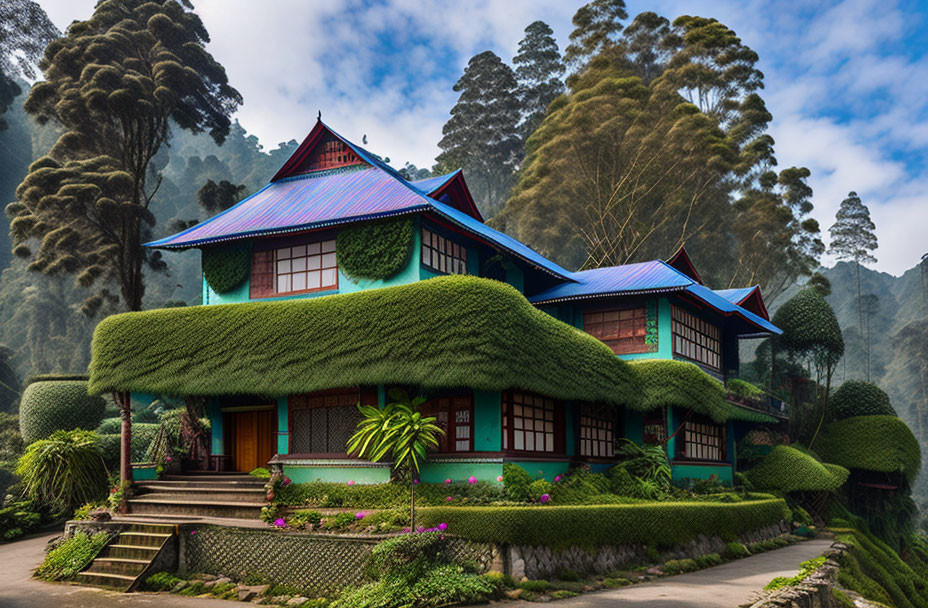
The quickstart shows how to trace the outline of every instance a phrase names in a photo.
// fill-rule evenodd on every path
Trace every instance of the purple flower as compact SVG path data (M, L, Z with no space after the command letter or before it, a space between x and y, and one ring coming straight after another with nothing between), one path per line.
M445 522L441 523L437 526L438 530L442 531L442 532L446 530L448 526L447 525Z
M170 456L166 456L165 460L167 461L165 462L170 462L172 461L172 457Z
M348 486L353 486L355 484L354 480L350 480L346 482Z
M286 486L291 484L292 482L290 478L286 476L284 476L282 481L282 485Z
M556 477L555 475L554 482L556 483L560 481L562 476L558 475Z
M452 483L452 480L449 478L448 478L443 482L447 485Z
M359 512L355 514L356 520L360 520L364 518L366 515L367 514L363 512Z
M419 484L419 480L418 478L414 478L412 483L414 484L412 485L417 485Z
M404 528L403 528L402 532L404 533L408 533L412 530L408 527Z
M471 476L470 478L469 476L468 482L469 484L473 484L477 483L477 479L475 476Z
M286 521L282 518L279 518L275 520L273 525L279 528L283 528L287 525Z
M194 535L198 532L195 530L191 530L190 533L192 535Z
M550 499L550 498L549 494L545 493L540 496L539 501L543 504L547 503Z
M446 498L446 502L447 500L448 502L453 501L453 497L451 496L447 496Z

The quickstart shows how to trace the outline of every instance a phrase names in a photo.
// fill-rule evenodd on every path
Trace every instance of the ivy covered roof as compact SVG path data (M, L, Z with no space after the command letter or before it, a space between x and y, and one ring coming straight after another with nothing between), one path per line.
M445 276L411 284L355 293L289 301L267 301L156 310L113 315L101 321L93 335L90 392L126 391L199 396L242 394L276 396L356 385L413 384L428 388L469 387L480 390L523 389L558 398L597 401L639 407L637 375L602 342L536 309L514 288L495 281L469 276Z

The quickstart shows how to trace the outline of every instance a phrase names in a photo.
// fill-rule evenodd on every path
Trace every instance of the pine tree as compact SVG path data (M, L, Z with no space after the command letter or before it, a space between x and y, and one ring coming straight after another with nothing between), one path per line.
M676 40L671 29L669 20L653 12L644 12L637 15L625 30L619 45L619 49L645 84L649 84L663 73L672 56L672 47L676 44Z
M832 239L829 248L829 253L835 256L838 260L851 261L855 262L857 285L857 301L860 330L863 334L864 323L861 296L860 269L864 263L872 263L878 260L870 253L878 248L878 241L875 232L875 225L870 218L869 210L856 193L852 191L842 202L836 215L836 220L829 230Z
M17 201L7 207L16 256L32 258L29 269L49 275L76 274L82 287L98 286L98 291L84 302L83 311L92 316L103 303L120 298L128 310L141 310L144 291L144 270L162 270L166 267L158 252L152 253L140 246L150 236L155 220L149 206L160 184L159 150L168 141L172 127L209 134L221 143L230 130L229 116L243 99L228 83L224 68L204 49L209 36L189 0L101 0L89 20L72 24L65 36L50 43L39 66L47 79L33 86L24 108L42 124L54 121L65 129L47 155L34 162L17 192ZM29 246L33 240L42 243L34 253ZM107 285L118 285L119 295L110 292Z
M623 29L622 20L629 18L624 0L594 0L579 8L571 20L575 28L570 35L571 44L565 49L564 59L568 64L579 66L587 60L601 51L615 45L618 36Z
M1 116L21 91L17 80L21 78L31 79L35 77L34 63L39 59L46 45L61 34L41 7L32 0L4 0L0 5L0 131L7 126Z
M451 118L443 127L443 137L439 143L442 152L437 158L436 172L446 172L463 167L481 211L485 216L490 217L501 207L512 185L521 145L518 129L519 107L515 74L493 51L486 51L472 57L453 90L460 93L459 99L451 111Z
M516 68L515 72L519 83L519 98L522 108L522 121L521 128L523 140L527 139L540 124L551 101L564 91L564 85L561 78L565 70L556 41L553 36L553 31L544 21L535 21L525 28L526 35L519 44L519 51L512 61Z

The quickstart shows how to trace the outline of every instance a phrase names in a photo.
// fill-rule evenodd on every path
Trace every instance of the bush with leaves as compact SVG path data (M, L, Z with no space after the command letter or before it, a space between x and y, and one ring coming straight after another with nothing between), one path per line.
M340 266L350 277L370 279L387 279L399 272L407 263L409 259L414 237L413 222L407 217L397 219L363 222L350 225L339 232L337 245Z
M77 532L50 551L35 572L35 576L47 580L66 580L71 578L89 564L104 546L108 543L110 536L109 532L100 532L91 536L83 532Z
M92 430L97 428L103 418L105 403L101 397L87 395L88 384L86 380L68 380L46 381L33 381L27 386L22 395L20 407L20 429L24 442L29 443L48 437L57 430L68 430L77 429Z
M846 468L885 473L897 473L909 483L913 482L921 467L921 449L911 429L900 418L893 416L858 416L830 423L817 446L818 451L825 460L842 466Z
M843 485L849 475L847 469L836 465L826 465L800 450L790 446L778 445L754 467L745 474L755 487L764 490L775 490L785 493L804 491L821 491L834 492Z
M524 469L518 465L511 463L503 463L503 484L506 495L510 500L517 502L526 502L528 499L528 493L529 487L533 480L530 474Z
M93 431L74 430L68 431L56 431L47 439L37 441L28 446L25 453L19 460L16 473L21 478L24 493L30 498L58 513L71 513L76 506L104 498L107 494L108 478L97 436Z
M609 470L609 475L613 482L613 489L616 494L630 493L625 495L647 498L657 498L667 493L671 486L671 469L668 457L663 447L658 445L640 445L628 439L623 439L621 445L616 451L616 456L623 460Z
M834 420L841 420L857 416L893 416L897 415L891 404L887 393L874 384L864 381L851 380L843 383L835 392L831 398L831 415Z
M13 540L37 528L45 518L45 513L33 501L23 500L6 504L0 511L0 540L8 541Z

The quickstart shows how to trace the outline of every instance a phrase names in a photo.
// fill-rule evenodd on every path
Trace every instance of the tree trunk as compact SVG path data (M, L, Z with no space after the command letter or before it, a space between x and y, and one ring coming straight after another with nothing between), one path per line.
M413 476L411 483L411 519L410 532L414 533L416 531L415 522L415 488L416 484Z
M126 392L122 392L117 394L121 411L121 416L122 420L121 427L120 475L121 487L128 483L132 483L131 454L131 406L130 393Z
M856 266L857 290L857 303L859 318L859 327L861 335L863 334L863 326L864 328L861 297L861 293L860 272L861 265L859 261L857 261Z

